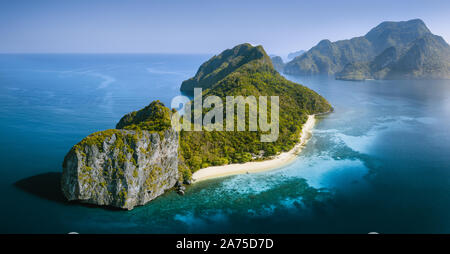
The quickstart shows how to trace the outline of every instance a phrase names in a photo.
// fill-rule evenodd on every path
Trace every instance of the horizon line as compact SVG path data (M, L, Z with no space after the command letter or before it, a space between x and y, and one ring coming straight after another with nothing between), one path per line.
M199 55L203 54L204 55L213 54L217 54L217 53L197 52L146 52L0 52L1 55L5 55L10 54L10 55L17 54L171 54L176 55L174 54L191 55Z

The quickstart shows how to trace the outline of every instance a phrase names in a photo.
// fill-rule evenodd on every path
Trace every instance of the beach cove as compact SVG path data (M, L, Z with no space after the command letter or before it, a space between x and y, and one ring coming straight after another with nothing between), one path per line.
M272 170L288 165L296 158L311 137L316 120L314 115L309 115L307 121L303 125L299 141L290 151L281 153L268 160L260 161L255 161L239 164L231 164L219 166L214 166L203 168L193 173L192 178L194 183L210 179L240 174L254 173Z

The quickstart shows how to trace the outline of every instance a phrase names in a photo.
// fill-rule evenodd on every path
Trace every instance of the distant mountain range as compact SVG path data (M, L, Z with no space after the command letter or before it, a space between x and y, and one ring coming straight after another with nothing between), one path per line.
M337 79L353 80L376 79L450 79L450 47L442 37L432 34L423 21L418 19L408 21L394 22L383 22L363 36L334 42L323 40L305 53L296 57L285 65L284 73L294 75L312 75L316 74L329 75L335 75Z
M287 60L291 60L298 56L299 56L306 52L305 50L298 50L300 51L293 52L288 54L287 58L289 59Z

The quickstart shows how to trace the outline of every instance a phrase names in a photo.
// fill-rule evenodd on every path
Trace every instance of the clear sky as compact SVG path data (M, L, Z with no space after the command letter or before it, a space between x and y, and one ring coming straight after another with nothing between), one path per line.
M263 45L268 53L282 55L301 49L308 49L316 44L322 39L338 40L363 35L382 21L396 21L420 18L424 21L433 33L443 36L446 41L450 42L450 0L424 0L375 0L371 1L341 0L288 1L242 0L226 0L222 1L204 0L163 1L111 0L10 0L0 0L0 52L5 53L115 53L137 53L141 52L156 53L216 53L240 43L246 42Z

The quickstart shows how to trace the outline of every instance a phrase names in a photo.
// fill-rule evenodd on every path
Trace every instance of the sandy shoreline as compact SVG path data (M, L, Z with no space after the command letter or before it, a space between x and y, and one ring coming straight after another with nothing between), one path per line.
M293 162L304 146L311 137L311 132L314 126L316 121L314 115L309 115L307 121L303 126L299 144L298 142L290 151L282 153L278 155L274 158L270 160L242 163L244 164L231 164L220 166L214 166L201 169L195 172L192 176L193 182L198 182L204 180L221 177L239 174L260 172L274 169L279 168Z

